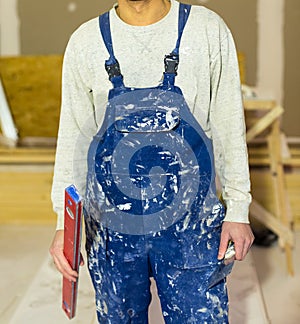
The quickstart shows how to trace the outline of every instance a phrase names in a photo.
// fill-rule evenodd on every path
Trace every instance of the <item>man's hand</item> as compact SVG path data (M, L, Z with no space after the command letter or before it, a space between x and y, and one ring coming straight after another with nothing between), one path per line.
M254 236L252 232L251 228L249 224L233 222L228 222L224 221L222 227L221 239L220 243L218 257L219 260L223 259L230 240L234 242L235 248L235 259L239 261L243 260L246 256L254 240Z
M57 230L54 237L53 241L49 250L51 255L53 258L54 263L59 272L61 272L64 277L71 281L76 282L78 277L78 273L72 269L64 255L63 251L64 239L64 231L62 230ZM82 256L81 257L81 261L80 265L84 264Z

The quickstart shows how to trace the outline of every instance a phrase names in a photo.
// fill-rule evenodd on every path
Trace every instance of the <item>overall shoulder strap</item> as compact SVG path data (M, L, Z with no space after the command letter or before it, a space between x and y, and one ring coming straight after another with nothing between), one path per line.
M170 54L165 56L164 63L165 69L163 81L163 87L169 89L173 88L175 83L175 78L177 74L177 71L179 63L179 52L180 44L183 32L184 29L190 13L191 7L191 5L180 3L179 7L178 22L178 36L175 48L174 49Z
M99 25L102 37L109 54L109 59L105 61L105 67L111 81L115 87L124 86L123 81L123 77L121 73L119 63L115 57L113 47L111 34L109 12L106 12L99 17ZM188 19L191 8L191 5L185 4L180 3L179 7L178 30L178 36L175 48L170 54L166 56L164 61L165 65L164 79L163 84L165 85L170 84L174 85L176 73L178 67L179 61L179 52L180 44L184 28Z
M107 12L99 16L99 25L102 37L109 54L109 59L105 61L105 68L109 76L110 81L112 82L115 88L118 87L123 86L123 77L121 73L120 66L116 58L115 57L113 47L111 34L110 23L109 12Z
M182 36L183 32L184 29L190 13L191 7L191 5L180 3L179 9L178 28L178 38L176 44L176 46L172 53L179 55L179 49Z
M107 12L99 16L99 25L102 37L106 47L108 51L110 56L109 59L105 62L108 64L115 64L117 60L116 59L114 55L113 47L112 42L111 32L110 25L110 21L109 12Z

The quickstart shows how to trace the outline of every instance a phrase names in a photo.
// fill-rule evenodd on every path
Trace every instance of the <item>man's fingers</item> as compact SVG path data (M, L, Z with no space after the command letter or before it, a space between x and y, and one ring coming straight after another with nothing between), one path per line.
M243 260L244 256L244 240L236 240L235 243L235 259L239 261Z
M228 245L229 239L230 238L226 235L222 234L221 237L219 248L218 255L218 259L220 260L224 258Z
M236 254L235 259L239 261L241 261L245 258L251 247L252 243L253 242L251 237L249 236L244 239L240 239L235 241L235 248Z
M234 242L235 250L235 259L239 261L243 260L246 256L253 242L254 238L251 228L249 224L230 222L224 222L222 228L221 241L219 251L221 255L224 250L224 245L227 248L228 241L231 240Z
M64 256L65 255L60 256L54 255L53 256L54 263L58 271L66 278L71 281L76 282L76 278L78 277L78 273L72 269L68 262Z
M63 252L63 248L64 234L63 230L58 230L56 233L51 246L50 249L50 253L53 259L55 265L58 271L66 278L71 281L76 282L78 275L78 273L72 269L65 256Z
M251 247L254 240L254 236L252 235L251 237L251 235L245 239L243 253L243 259L245 258L249 251Z

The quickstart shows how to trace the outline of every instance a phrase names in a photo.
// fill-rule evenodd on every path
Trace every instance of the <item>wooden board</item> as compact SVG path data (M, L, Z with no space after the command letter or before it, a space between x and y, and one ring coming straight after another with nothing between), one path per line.
M38 56L0 57L0 75L9 106L11 110L13 118L21 139L28 136L56 137L57 133L60 107L61 87L61 77L62 55L52 55L42 56Z
M0 164L14 165L19 164L23 165L26 164L54 164L55 156L55 148L13 148L9 149L0 147Z
M2 167L0 171L0 204L1 208L0 219L0 224L54 224L56 221L56 216L52 209L51 198L50 196L53 173L52 169L44 169L37 165L29 168L23 167L7 167L7 171Z

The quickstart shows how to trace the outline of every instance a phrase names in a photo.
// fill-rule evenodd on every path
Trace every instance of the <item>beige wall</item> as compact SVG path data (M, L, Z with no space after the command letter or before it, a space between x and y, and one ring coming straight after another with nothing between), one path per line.
M20 20L20 30L21 54L46 54L53 53L57 54L63 52L70 34L83 22L98 15L108 9L116 1L108 0L103 1L99 0L87 1L72 0L74 1L62 0L43 1L33 0L18 0L18 9Z
M257 12L257 0L211 0L204 3L206 7L215 11L223 18L231 30L236 43L237 50L244 53L246 57L246 82L250 85L255 85L257 78L257 39L257 22L256 18Z
M286 111L283 120L283 127L286 133L292 136L300 136L300 44L299 40L300 26L300 0L285 0L285 26L284 30L285 34L285 64L284 87L284 106Z
M246 82L263 90L263 94L274 98L284 105L285 111L283 122L283 128L288 136L300 136L300 110L299 106L300 98L299 86L300 82L299 69L300 46L298 41L300 29L300 0L185 0L188 2L201 3L220 14L224 19L231 29L236 42L237 50L246 54ZM0 0L0 21L2 37L1 41L4 45L0 48L1 53L26 54L44 54L63 53L68 39L73 30L83 22L98 15L118 0L91 0L87 2L76 0L55 0L49 1L27 0ZM9 38L3 38L8 32L13 35ZM11 47L9 42L13 42Z

